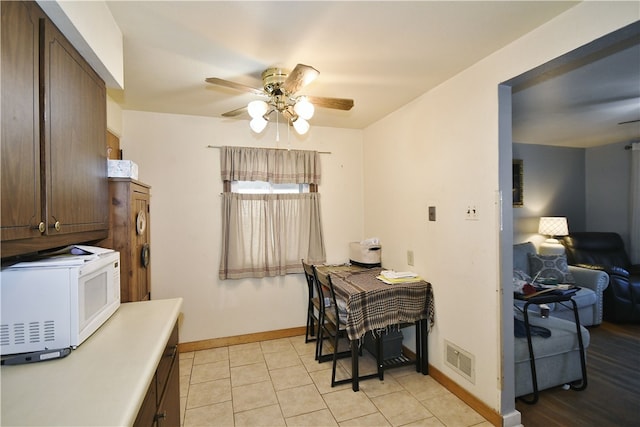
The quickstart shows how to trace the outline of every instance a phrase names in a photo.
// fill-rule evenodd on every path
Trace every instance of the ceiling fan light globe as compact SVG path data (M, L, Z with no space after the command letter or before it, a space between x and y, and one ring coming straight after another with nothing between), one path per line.
M294 107L294 110L298 116L306 120L312 119L315 109L312 103L305 98L303 98L297 102Z
M266 113L268 109L268 104L265 102L260 100L250 101L247 107L249 115L254 119L262 117Z
M253 131L257 133L261 133L265 128L268 122L261 116L254 118L250 121L250 127Z
M303 135L307 133L310 127L309 123L304 119L302 117L298 117L294 122L293 120L293 126L297 133L301 135Z

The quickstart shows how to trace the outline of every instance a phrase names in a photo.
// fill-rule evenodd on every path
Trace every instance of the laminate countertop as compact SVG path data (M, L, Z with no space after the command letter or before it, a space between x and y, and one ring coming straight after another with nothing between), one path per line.
M21 365L3 366L0 371L1 391L1 403L0 422L1 426L131 426L134 422L181 310L182 298L123 303L108 321L66 358Z

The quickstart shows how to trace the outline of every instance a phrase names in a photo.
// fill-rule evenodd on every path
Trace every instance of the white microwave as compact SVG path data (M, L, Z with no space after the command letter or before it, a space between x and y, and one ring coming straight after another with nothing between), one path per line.
M0 346L2 355L34 352L57 349L76 348L97 330L120 307L120 259L119 252L111 251L98 255L56 258L38 261L18 263L2 270L0 274L1 303L0 320Z

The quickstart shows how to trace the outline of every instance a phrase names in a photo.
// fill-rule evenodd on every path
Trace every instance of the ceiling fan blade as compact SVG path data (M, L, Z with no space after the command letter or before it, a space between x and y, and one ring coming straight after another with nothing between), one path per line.
M313 96L305 96L314 106L333 109L346 110L350 110L354 105L354 100L351 99L337 98L317 97Z
M222 117L235 117L247 111L247 106L243 106L245 107L240 107L240 108L229 111L222 114Z
M297 64L282 85L282 87L286 93L293 94L313 81L319 75L319 71L310 66L302 64Z
M255 88L238 83L218 78L214 77L210 77L205 79L206 82L217 85L227 87L238 90L255 94L260 95L264 95L264 90Z
M640 119L634 119L636 120L632 120L620 122L617 124L619 125L633 123L640 122Z

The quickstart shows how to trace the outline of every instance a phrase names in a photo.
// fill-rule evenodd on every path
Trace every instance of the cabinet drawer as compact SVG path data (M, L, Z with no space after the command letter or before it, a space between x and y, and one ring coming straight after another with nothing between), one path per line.
M134 427L150 427L154 425L157 405L157 391L156 376L154 376L148 390L142 405L134 423Z
M166 346L162 357L158 365L157 372L157 388L158 386L157 403L159 404L165 389L173 363L177 359L178 337L178 325L176 323Z
M158 427L175 427L180 426L180 396L179 373L179 364L177 359L173 364L170 371L165 391L161 398L157 413L155 417Z

